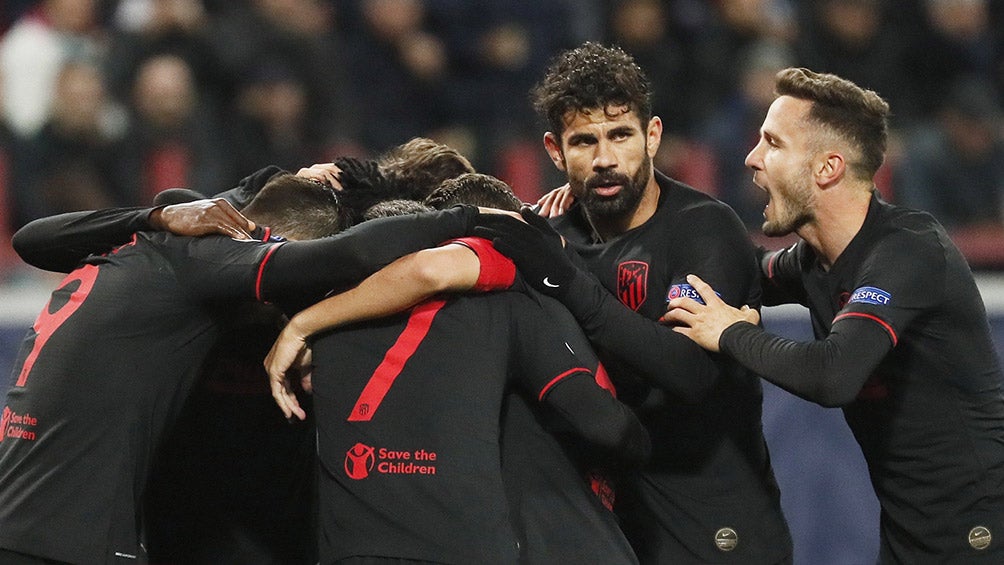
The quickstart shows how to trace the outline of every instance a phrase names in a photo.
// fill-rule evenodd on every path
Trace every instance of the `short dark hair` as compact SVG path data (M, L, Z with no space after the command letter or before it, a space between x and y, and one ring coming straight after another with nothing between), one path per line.
M335 234L348 226L348 219L333 190L317 182L289 173L284 173L273 177L264 185L247 206L242 209L242 213L257 224L269 226L276 234L292 239L302 240L319 238Z
M871 179L882 164L885 156L888 134L889 104L874 91L861 88L852 82L832 74L817 73L804 68L788 68L777 72L775 91L778 96L788 96L812 102L809 119L824 126L856 147L861 153L859 162L849 164L851 169L861 179Z
M606 110L612 106L626 106L638 116L644 127L652 117L651 94L650 82L643 71L635 62L632 56L616 46L605 46L592 42L587 42L579 47L561 53L554 59L541 82L532 89L531 98L534 108L547 122L550 130L560 136L565 126L564 118L570 112L583 112L598 108Z
M441 185L428 196L424 203L434 209L441 210L457 204L466 204L476 206L487 207L511 211L517 211L522 207L522 203L515 195L509 185L497 178L489 175L474 173L467 173L458 177L444 181Z
M362 221L365 221L377 218L397 216L414 213L427 212L433 210L428 206L415 200L399 199L383 200L375 204L366 209L362 216Z
M394 185L396 194L401 198L421 201L445 180L476 171L469 160L449 145L440 143L428 138L416 137L378 157L377 161L384 176Z

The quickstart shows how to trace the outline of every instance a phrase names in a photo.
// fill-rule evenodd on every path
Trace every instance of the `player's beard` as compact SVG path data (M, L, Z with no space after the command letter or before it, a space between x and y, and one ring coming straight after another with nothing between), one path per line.
M606 171L597 174L582 181L574 182L570 179L570 186L574 194L580 194L581 203L591 216L599 218L622 218L633 213L638 207L642 199L646 187L651 177L651 157L646 153L638 170L630 177L621 173ZM608 197L597 194L593 189L600 186L618 184L622 188L617 194Z
M815 219L813 205L814 195L811 184L811 176L807 172L793 175L778 182L770 192L770 200L768 205L772 210L773 220L766 217L762 227L763 234L772 237L778 237L788 235L809 222Z

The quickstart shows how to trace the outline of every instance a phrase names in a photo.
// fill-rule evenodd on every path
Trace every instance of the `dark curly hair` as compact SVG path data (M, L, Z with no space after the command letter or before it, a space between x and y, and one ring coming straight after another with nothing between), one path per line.
M578 112L600 108L606 111L612 106L626 106L637 114L643 125L647 124L652 115L650 82L642 70L635 62L632 56L616 46L605 46L592 42L587 42L578 47L559 54L551 64L541 82L531 90L531 100L535 109L547 122L549 130L560 136L564 129L564 118L571 111Z

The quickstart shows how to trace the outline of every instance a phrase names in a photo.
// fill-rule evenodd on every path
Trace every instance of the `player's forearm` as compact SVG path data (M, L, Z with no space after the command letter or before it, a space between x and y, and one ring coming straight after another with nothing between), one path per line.
M775 336L752 324L737 323L724 330L719 343L722 351L764 379L797 396L826 407L844 406L854 400L867 379L891 348L887 333L874 322L850 319L837 322L826 339L809 342L800 342Z
M444 247L420 251L400 258L365 279L356 287L318 302L295 315L289 322L290 331L299 337L305 339L315 334L348 324L387 316L401 312L442 292L457 292L471 290L478 278L478 257L466 247L454 245Z
M301 296L320 298L331 290L353 285L400 257L424 249L433 247L444 241L464 236L472 231L477 209L472 207L455 207L444 211L370 220L334 236L318 240L291 242L284 244L265 265L262 278L262 297L267 300L281 300Z
M607 354L615 356L619 362L629 367L635 375L689 403L699 402L713 386L719 374L719 369L711 356L691 340L658 323L630 310L618 302L598 281L582 273L573 279L567 292L561 299L577 320L592 343Z
M127 242L134 232L150 229L149 216L153 208L116 208L93 211L73 212L37 219L20 228L12 237L12 246L25 262L40 269L58 272L68 272L76 268L81 260L94 253L102 253Z
M760 246L758 250L758 261L760 268L760 283L763 291L762 304L766 306L771 306L796 303L805 305L806 301L805 292L801 284L800 273L797 258L790 248L778 251L770 251Z
M648 460L651 449L650 438L645 428L631 409L617 400L593 381L591 375L584 374L570 377L552 389L545 400L561 417L576 436L585 441L589 449L581 454L587 461L609 468L638 468Z

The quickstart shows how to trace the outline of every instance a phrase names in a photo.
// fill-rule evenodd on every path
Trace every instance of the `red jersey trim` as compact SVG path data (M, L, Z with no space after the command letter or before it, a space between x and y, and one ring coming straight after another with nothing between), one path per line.
M870 314L858 312L850 312L841 314L834 318L833 323L848 317L858 317L868 319L876 322L882 326L889 334L894 347L898 344L898 338L894 329L887 322L876 316Z
M262 290L262 281L264 268L274 253L282 244L278 244L273 246L267 251L265 256L262 260L259 265L255 283L255 296L257 301L263 301Z
M542 388L538 396L538 400L542 401L547 394L553 387L566 378L579 373L589 373L588 369L581 367L570 369L556 376Z
M505 290L511 287L515 280L516 268L512 260L497 251L489 240L477 237L465 237L451 240L445 243L457 243L468 247L478 255L480 266L479 277L473 289L479 291Z
M595 382L602 388L610 392L613 397L617 399L617 392L615 386L612 382L603 364L599 362L594 375Z
M387 350L382 361L370 378L360 395L347 420L352 421L370 421L408 360L415 352L428 333L435 315L446 304L446 300L433 300L420 304L414 308L404 329L393 346Z
M767 276L768 280L772 280L774 276L774 268L775 262L777 258L781 252L779 251L772 254L768 260L767 271Z

